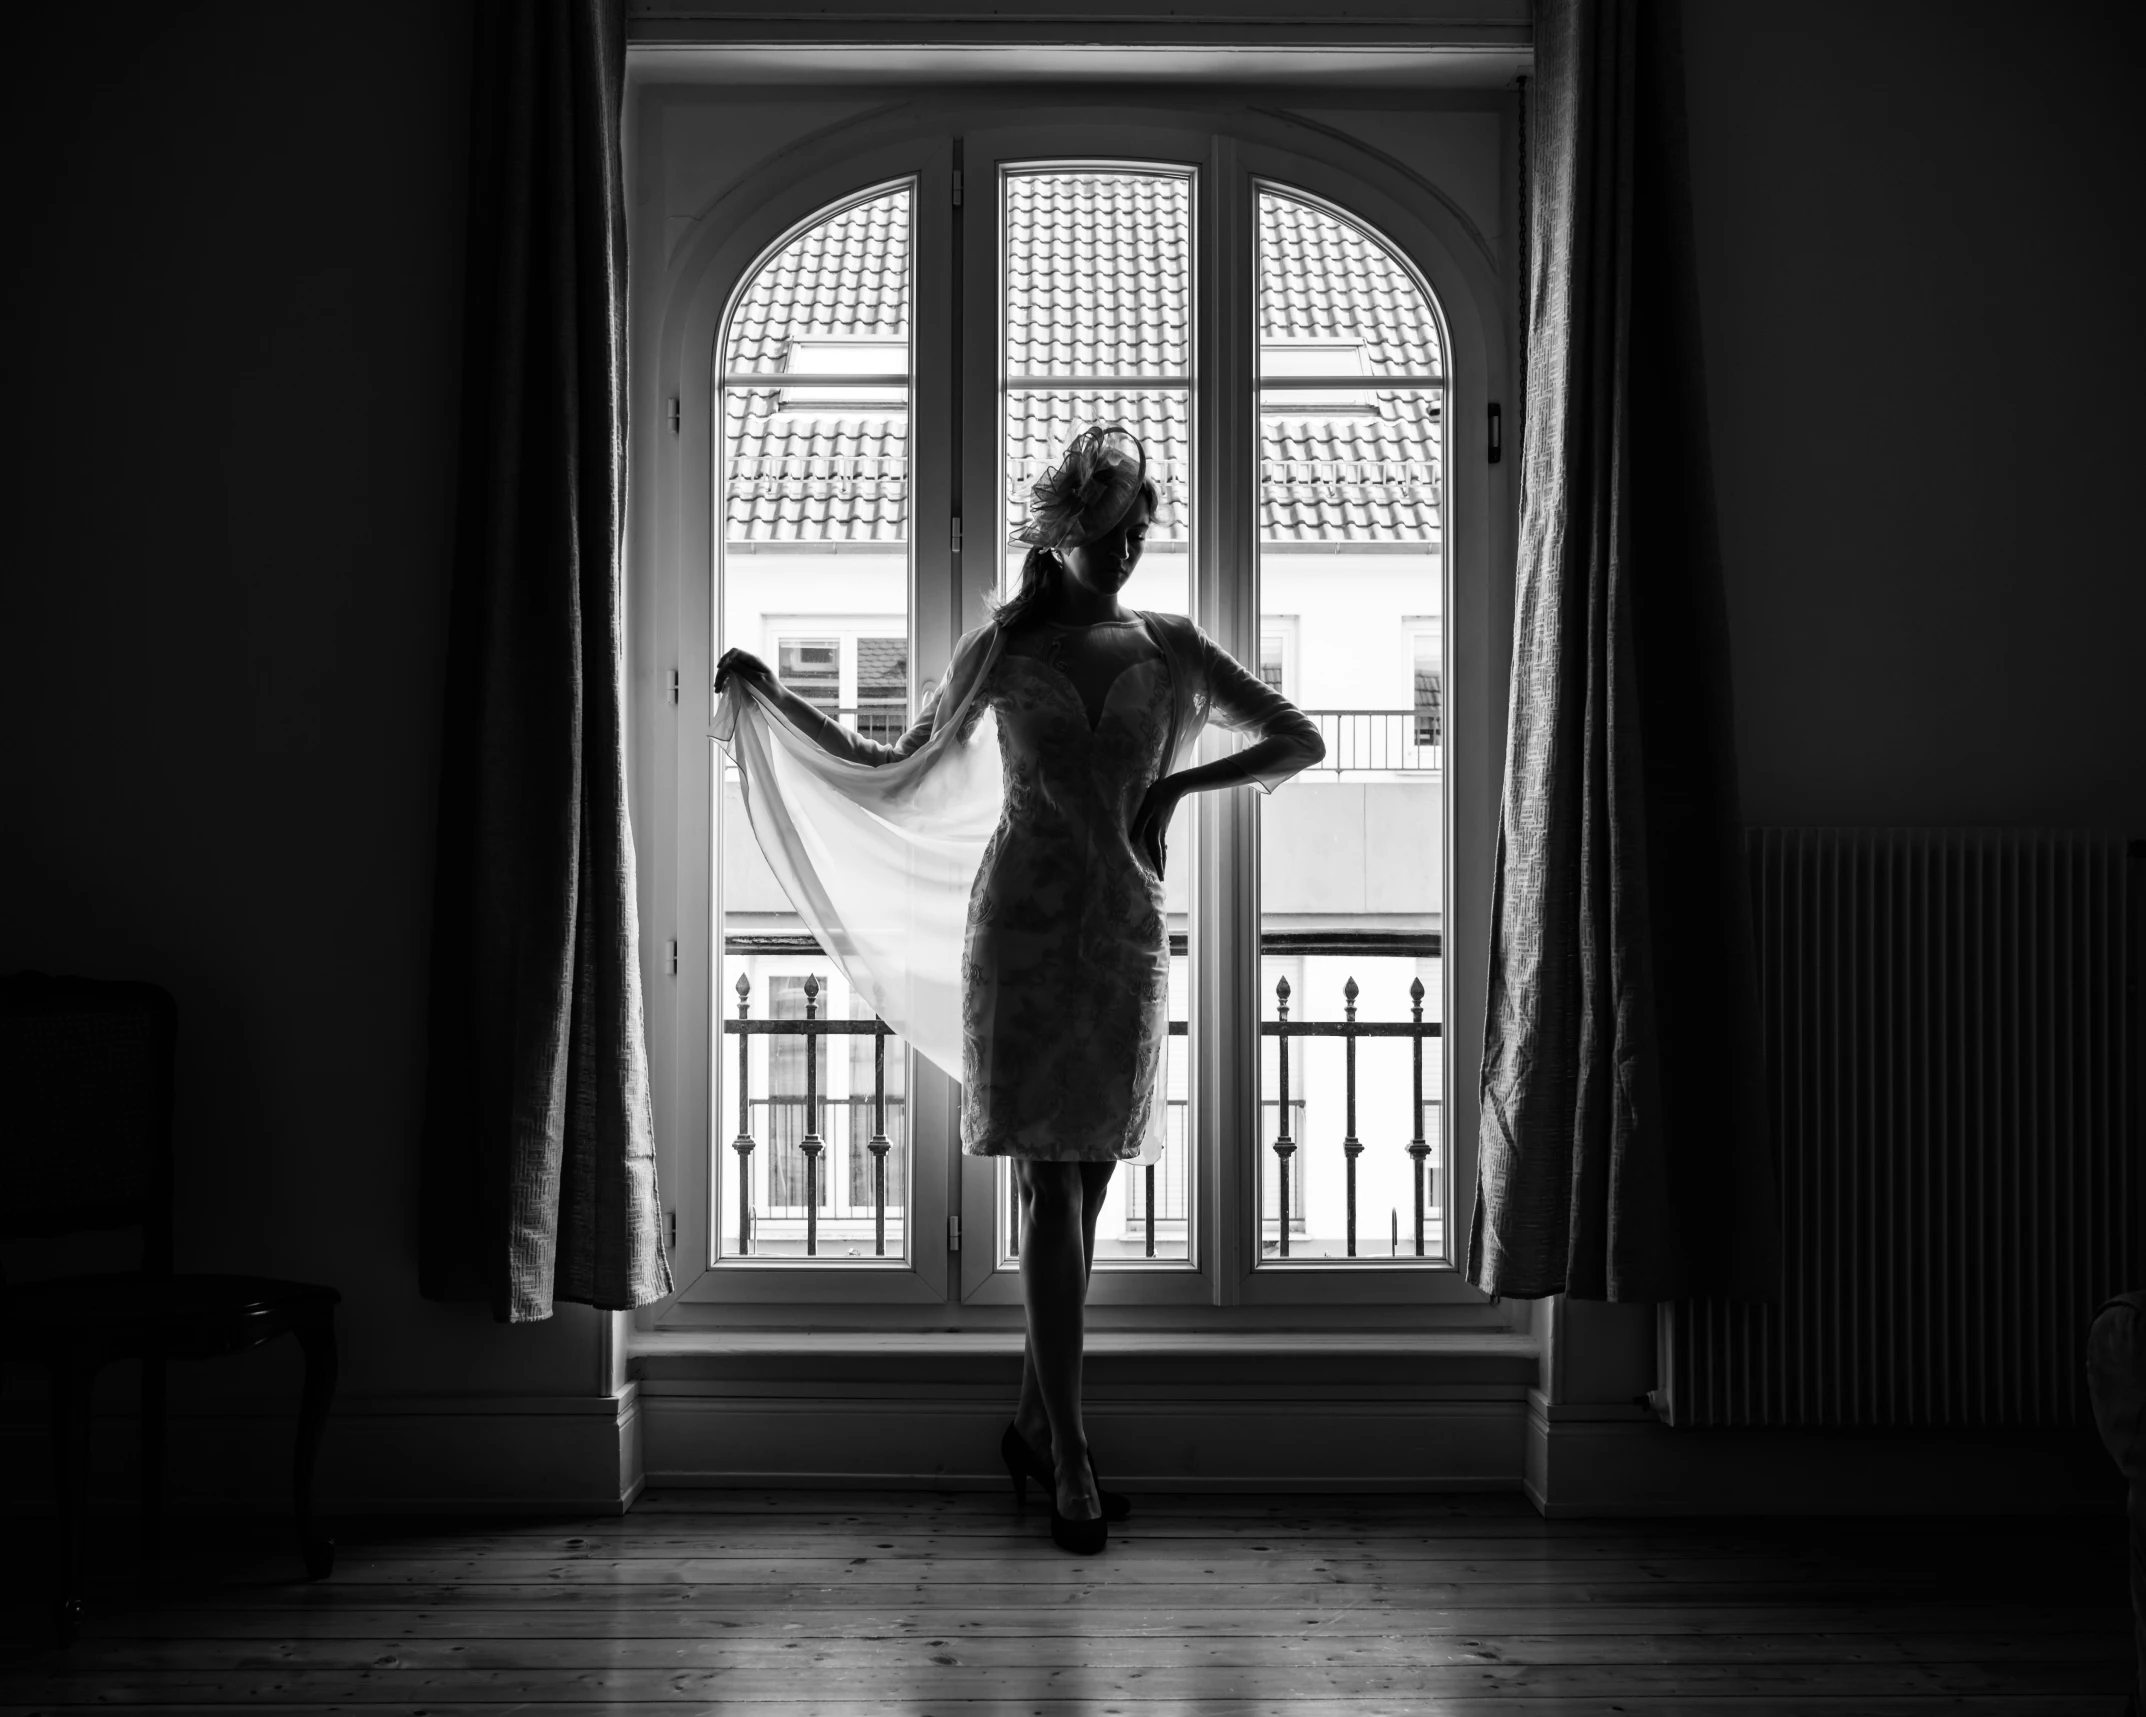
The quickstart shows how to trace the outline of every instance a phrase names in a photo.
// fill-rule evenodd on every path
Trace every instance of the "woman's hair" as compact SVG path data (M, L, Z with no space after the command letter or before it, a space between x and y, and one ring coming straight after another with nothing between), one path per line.
M994 618L1002 628L1015 629L1046 604L1063 569L1058 550L1037 545L1029 547L1022 566L1019 584L1013 593L994 602ZM1142 477L1138 492L1138 502L1145 502L1151 521L1159 510L1159 493L1153 481Z

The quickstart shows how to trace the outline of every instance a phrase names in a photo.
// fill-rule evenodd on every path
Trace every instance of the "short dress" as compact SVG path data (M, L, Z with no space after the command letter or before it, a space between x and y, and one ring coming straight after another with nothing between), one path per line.
M1158 1122L1168 1015L1169 955L1162 880L1133 847L1129 829L1150 785L1166 770L1171 711L1169 659L1138 617L1083 627L1043 624L1007 639L978 694L997 713L1004 784L1004 815L985 852L971 897L963 962L963 1148L969 1154L1092 1163L1138 1158Z
M1198 734L1210 723L1253 737L1237 755L1250 779L1269 791L1324 756L1316 725L1181 616L1143 612L1094 627L988 624L964 636L914 725L892 745L843 728L797 698L773 699L737 678L723 695L716 730L740 770L746 811L768 866L823 948L893 1030L962 1082L961 1139L967 1154L1082 1162L1154 1161L1162 1147L1170 956L1162 881L1132 844L1130 827L1153 781L1192 762Z

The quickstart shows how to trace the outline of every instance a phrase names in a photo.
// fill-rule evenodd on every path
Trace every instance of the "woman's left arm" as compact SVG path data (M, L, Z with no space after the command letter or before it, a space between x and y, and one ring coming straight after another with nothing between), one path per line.
M1177 804L1189 794L1257 783L1266 793L1324 759L1326 747L1316 725L1293 704L1200 633L1200 653L1209 695L1209 720L1231 731L1257 733L1257 740L1228 756L1160 777L1149 790L1133 822L1131 833L1136 850L1146 855L1159 876L1163 869L1165 834Z

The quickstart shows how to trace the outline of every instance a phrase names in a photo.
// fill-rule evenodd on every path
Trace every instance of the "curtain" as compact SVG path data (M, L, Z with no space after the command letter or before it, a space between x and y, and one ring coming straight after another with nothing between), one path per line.
M457 556L450 612L431 982L430 1060L421 1177L420 1283L428 1298L486 1299L503 1322L546 1319L559 1299L621 1310L653 1300L671 1287L661 1243L623 752L621 559L626 457L626 246L620 123L624 73L624 0L481 0L477 11Z
M1679 17L1669 0L1538 0L1529 114L1525 401L1515 643L1494 889L1481 1098L1480 1175L1469 1246L1469 1279L1493 1294L1646 1301L1703 1293L1768 1299L1779 1281L1779 1244L1748 893L1742 861L1727 634L1714 507L1692 241Z

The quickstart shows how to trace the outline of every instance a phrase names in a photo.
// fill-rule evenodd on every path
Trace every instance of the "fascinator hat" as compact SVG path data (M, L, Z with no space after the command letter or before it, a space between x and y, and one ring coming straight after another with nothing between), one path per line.
M1033 485L1028 521L1014 540L1051 550L1083 546L1107 534L1125 518L1139 498L1145 481L1145 455L1141 442L1121 425L1091 427L1076 437L1059 466Z

